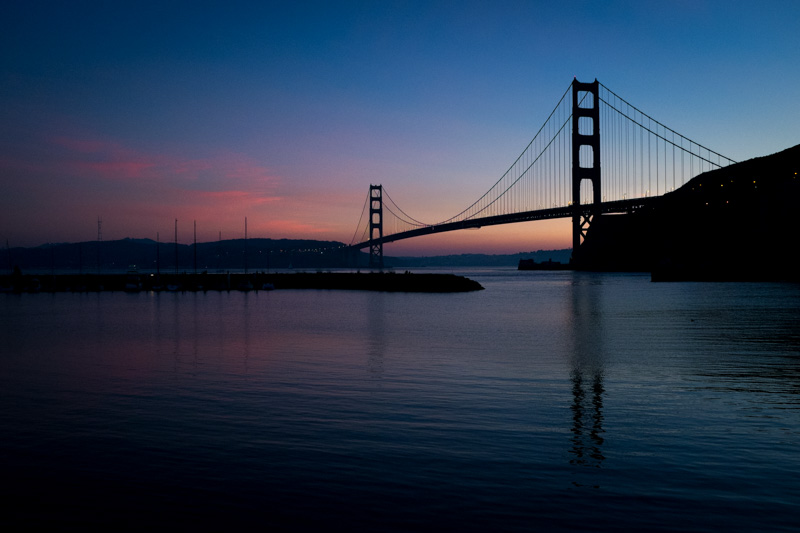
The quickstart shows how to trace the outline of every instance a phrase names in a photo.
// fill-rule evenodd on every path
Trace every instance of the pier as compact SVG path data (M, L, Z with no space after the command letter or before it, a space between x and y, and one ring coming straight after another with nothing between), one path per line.
M215 273L141 274L137 273L117 274L60 274L50 275L16 274L0 276L0 291L18 293L55 292L91 292L108 291L147 292L248 291L294 289L359 290L393 292L421 292L438 293L467 292L484 289L479 283L464 277L451 274L427 274L383 272L355 272L235 273Z

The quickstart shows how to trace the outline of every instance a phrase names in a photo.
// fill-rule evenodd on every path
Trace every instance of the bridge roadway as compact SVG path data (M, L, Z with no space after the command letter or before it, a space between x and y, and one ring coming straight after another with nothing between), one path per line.
M415 237L464 229L520 222L561 218L571 218L574 213L574 205L554 208L491 216L427 226L383 236L384 237L366 241L350 246L356 249L362 249L374 245L382 244ZM661 197L647 197L645 198L629 199L600 203L600 213L630 213L654 203ZM582 204L583 208L590 209L593 204Z

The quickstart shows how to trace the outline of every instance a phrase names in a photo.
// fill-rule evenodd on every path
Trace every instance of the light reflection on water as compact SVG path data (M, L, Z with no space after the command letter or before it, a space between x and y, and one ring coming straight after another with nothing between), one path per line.
M800 331L800 287L775 284L651 284L646 276L486 270L471 275L487 288L479 293L444 295L322 291L224 293L4 295L0 307L4 352L0 365L2 464L7 483L0 495L29 520L51 526L190 526L202 529L266 526L281 528L454 529L589 529L790 530L798 526L794 507L800 499Z

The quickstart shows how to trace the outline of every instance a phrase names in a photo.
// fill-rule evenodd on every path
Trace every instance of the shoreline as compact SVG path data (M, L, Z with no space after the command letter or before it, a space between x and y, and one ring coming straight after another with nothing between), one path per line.
M13 274L0 276L0 291L8 293L67 292L170 292L245 291L295 289L341 290L359 290L389 292L416 292L439 293L466 292L483 290L482 286L474 280L453 274L399 273L392 272L342 273L320 272L270 273L256 272L247 274L239 273L216 273L140 274L136 273L118 274L55 274L51 275Z

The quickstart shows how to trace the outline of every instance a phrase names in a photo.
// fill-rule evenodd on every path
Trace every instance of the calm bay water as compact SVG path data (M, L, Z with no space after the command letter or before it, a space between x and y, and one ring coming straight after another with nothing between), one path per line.
M798 530L800 516L800 286L780 284L649 283L649 276L496 270L463 271L487 289L476 293L435 295L333 291L54 294L0 295L0 420L3 514L32 528L194 529L527 530Z

